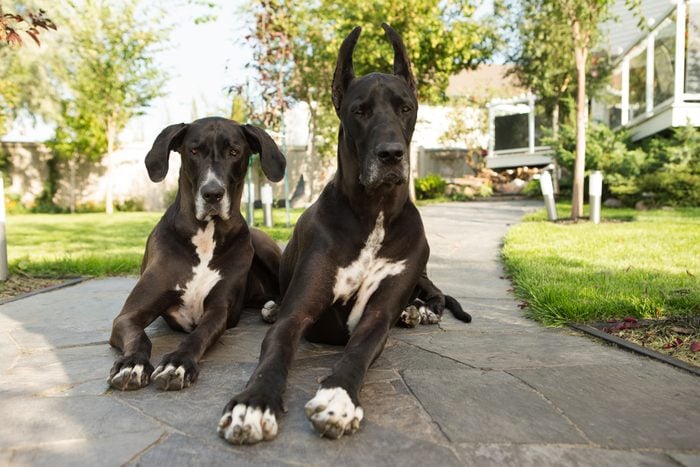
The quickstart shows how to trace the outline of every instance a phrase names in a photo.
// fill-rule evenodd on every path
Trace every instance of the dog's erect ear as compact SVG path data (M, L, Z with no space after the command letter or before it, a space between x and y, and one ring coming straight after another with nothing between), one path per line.
M397 32L386 23L382 23L382 26L394 50L394 59L393 70L394 74L403 78L406 80L414 94L417 97L415 80L412 72L409 58L403 42Z
M353 56L353 52L361 32L361 27L356 27L345 39L342 44L339 53L332 83L332 101L336 111L339 114L343 96L350 83L354 78Z
M253 152L259 154L263 171L268 179L274 182L280 181L284 175L286 164L284 156L272 138L264 130L252 125L247 124L242 126L249 145Z
M148 153L145 159L145 163L150 179L154 182L159 182L163 180L167 174L169 166L169 155L170 151L179 147L185 134L188 125L182 123L167 126L156 138L151 149Z

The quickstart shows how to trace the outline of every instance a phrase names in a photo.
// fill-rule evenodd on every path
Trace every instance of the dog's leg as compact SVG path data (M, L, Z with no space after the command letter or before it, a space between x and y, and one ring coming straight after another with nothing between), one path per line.
M218 425L218 434L232 444L253 444L263 440L275 439L278 430L277 419L283 411L283 397L289 369L300 340L304 333L318 318L323 311L330 306L329 302L332 296L330 283L325 283L327 276L322 274L306 274L302 271L294 276L297 280L292 281L280 307L280 317L268 331L263 341L258 366L250 378L244 391L232 398L225 407ZM308 279L313 277L318 278L320 282ZM304 309L299 308L303 303Z
M170 303L173 299L169 297L165 288L153 274L144 274L128 297L121 312L114 320L109 344L122 351L124 356L117 358L110 372L108 382L113 388L121 390L134 390L148 385L153 368L150 362L151 349L152 345L150 340L145 332L145 328L155 320Z
M196 381L199 372L198 363L212 344L216 342L226 329L228 310L225 305L213 306L209 305L206 309L198 326L189 334L184 337L175 351L164 355L152 375L153 380L161 390L180 390L189 386ZM238 305L236 312L240 312L242 305Z
M410 292L402 293L400 284L395 279L389 284L382 284L382 289L369 302L360 321L352 334L341 359L335 366L332 374L323 381L315 396L305 406L306 415L316 430L323 436L337 440L344 434L351 434L358 430L365 413L359 403L359 392L369 366L379 356L385 345L391 326L396 322L401 305L407 301Z

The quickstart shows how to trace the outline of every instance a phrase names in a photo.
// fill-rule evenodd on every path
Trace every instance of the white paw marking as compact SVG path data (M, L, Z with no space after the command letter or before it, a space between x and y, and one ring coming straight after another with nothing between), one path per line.
M275 416L268 407L264 412L259 408L255 407L249 407L244 404L237 404L230 412L226 412L219 421L217 431L220 436L230 443L239 445L244 444L254 444L263 440L271 440L275 438L278 431L278 427Z
M351 334L359 322L370 298L385 278L400 274L405 268L406 260L394 261L377 256L385 236L383 212L380 212L376 220L375 227L369 235L363 248L360 252L357 259L347 266L338 269L333 290L334 296L334 302L341 300L343 305L347 304L350 299L355 297L355 302L349 315L347 324Z
M215 231L215 222L209 221L205 229L201 229L190 239L196 249L196 253L200 262L192 268L192 278L182 287L176 286L175 290L184 292L181 297L182 303L181 307L174 307L167 311L185 331L190 332L199 324L204 311L204 301L212 289L221 279L221 275L218 270L210 268L209 264L212 259L216 246L214 235Z
M418 311L420 315L421 324L437 324L441 319L441 317L434 313L429 308L425 306L421 306Z
M143 372L145 366L141 365L136 365L132 367L125 367L118 373L108 380L111 386L121 390L135 390L148 385L150 381L148 375Z
M268 323L273 323L277 320L279 308L279 304L271 300L264 304L264 305L261 311L262 320Z
M307 417L311 422L315 429L323 436L334 439L338 439L345 434L351 434L357 431L363 418L363 410L360 406L355 406L346 391L339 387L333 388L319 389L314 398L309 401L305 406L305 410Z
M407 326L412 328L415 327L421 323L421 316L417 308L412 305L408 305L402 312L400 316L400 321Z
M183 366L179 366L176 368L173 364L169 364L164 368L161 364L156 368L152 374L151 377L161 390L180 390L186 387L189 387L191 383L190 379L185 377L186 370Z

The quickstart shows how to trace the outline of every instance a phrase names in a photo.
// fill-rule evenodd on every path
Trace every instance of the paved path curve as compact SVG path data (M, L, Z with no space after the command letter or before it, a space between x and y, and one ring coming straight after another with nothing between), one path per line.
M305 418L302 405L315 393L318 378L326 375L338 356L338 348L304 344L292 372L286 398L289 411L282 419L279 439L251 447L231 447L217 437L215 426L225 402L242 387L253 369L266 325L251 313L237 329L229 330L204 360L197 385L181 392L161 393L154 387L127 393L111 392L105 380L115 354L107 344L111 322L135 281L132 277L97 280L0 305L0 465L300 465L671 465L700 465L700 379L673 367L613 348L561 329L546 329L522 317L499 263L500 242L509 225L517 222L534 204L519 202L437 204L421 209L432 249L429 273L440 287L459 298L475 319L469 326L446 317L441 325L411 330L395 329L383 354L371 370L361 395L366 417L360 432L337 441L318 438ZM154 361L174 346L179 336L157 322L149 332L154 338Z

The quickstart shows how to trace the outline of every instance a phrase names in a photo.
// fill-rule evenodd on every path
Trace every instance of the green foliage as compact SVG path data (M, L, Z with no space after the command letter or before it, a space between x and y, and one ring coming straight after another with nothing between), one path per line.
M485 20L476 21L471 18L475 10L475 4L468 0L447 0L439 3L432 0L409 0L402 2L379 0L372 2L353 0L342 2L323 0L311 2L295 2L291 0L257 1L251 6L256 19L250 43L254 50L255 68L260 77L261 94L266 103L266 108L259 120L269 126L280 117L278 112L291 100L305 102L310 105L311 119L310 126L313 149L323 157L329 157L335 154L337 119L331 102L330 87L340 43L355 26L363 26L363 32L354 55L354 66L358 76L373 71L392 72L393 52L379 24L384 20L397 30L404 40L413 66L421 102L438 102L444 99L449 76L483 61L492 54L496 43L494 28ZM280 78L283 82L286 101L279 93Z
M443 195L446 187L448 183L442 177L436 174L431 173L423 177L415 180L415 190L417 199L429 199L438 197Z
M525 196L536 198L541 196L541 190L540 183L539 179L533 179L535 178L529 180L527 184L524 188L522 192Z
M587 167L589 171L599 170L603 172L604 185L610 194L624 199L639 193L638 179L647 163L648 157L646 153L640 149L631 149L628 135L624 131L616 132L602 124L590 124L587 129ZM560 129L559 137L555 141L550 140L559 163L569 174L573 173L576 144L575 127L571 124L565 124ZM562 184L565 188L571 184L570 180L564 179Z
M601 170L603 174L606 192L629 204L644 198L646 204L674 206L700 206L700 129L689 126L672 129L670 136L658 135L648 139L643 145L633 145L625 131L614 131L601 124L590 124L587 133L587 165L589 170ZM575 153L575 131L572 125L562 125L558 140L548 140L553 147L559 163L568 173L572 171ZM570 181L564 179L561 185L569 187Z
M668 138L660 137L650 140L645 146L649 156L649 161L645 169L645 173L639 180L639 190L647 195L647 199L651 204L677 206L700 206L700 129L689 126L674 128Z

